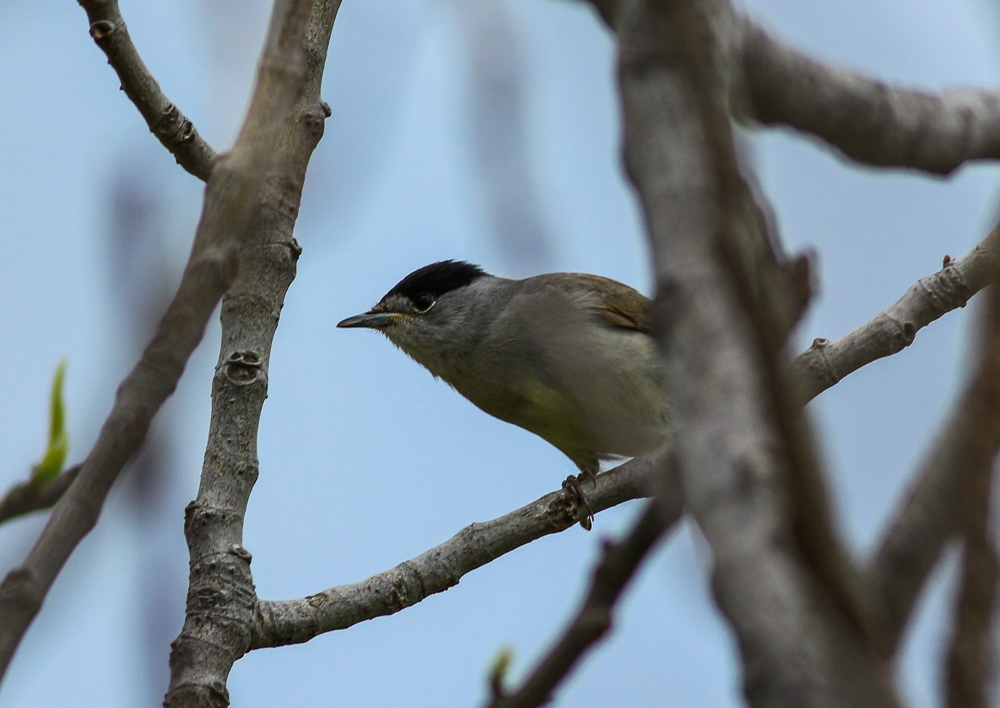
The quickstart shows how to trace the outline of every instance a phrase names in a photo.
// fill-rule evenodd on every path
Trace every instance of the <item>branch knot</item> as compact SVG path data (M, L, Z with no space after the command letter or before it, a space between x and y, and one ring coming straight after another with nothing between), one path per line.
M225 371L228 379L234 383L241 385L249 384L257 380L262 369L262 364L259 355L252 351L237 351L230 354L227 360Z
M117 30L117 25L109 20L100 20L92 24L89 29L89 33L97 44L103 48L110 42L109 38Z

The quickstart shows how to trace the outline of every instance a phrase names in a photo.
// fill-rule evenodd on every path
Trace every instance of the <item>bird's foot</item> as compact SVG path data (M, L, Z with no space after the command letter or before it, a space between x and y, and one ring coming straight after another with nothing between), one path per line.
M597 472L589 467L581 469L581 471L575 478L578 484L580 484L585 481L590 483L592 489L596 489L597 483Z
M562 487L573 506L576 518L585 530L591 530L593 525L593 512L583 493L582 484L584 480L589 480L592 486L596 487L596 476L592 470L583 470L578 476L570 476L563 482Z

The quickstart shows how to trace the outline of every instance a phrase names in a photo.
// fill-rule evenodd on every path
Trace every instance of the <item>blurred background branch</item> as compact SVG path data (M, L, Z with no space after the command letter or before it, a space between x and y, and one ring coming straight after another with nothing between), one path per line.
M868 581L873 600L877 603L889 648L895 649L911 619L918 598L931 572L940 560L946 545L964 532L972 535L966 549L966 564L972 563L972 573L981 566L978 558L986 546L990 489L990 473L1000 439L1000 335L995 329L997 317L996 287L990 289L978 365L915 474L910 490L896 512L869 564ZM977 630L989 631L985 625Z
M0 499L0 523L35 511L51 508L60 498L75 478L79 471L81 465L74 465L60 473L57 477L45 486L40 488L31 479L14 485Z

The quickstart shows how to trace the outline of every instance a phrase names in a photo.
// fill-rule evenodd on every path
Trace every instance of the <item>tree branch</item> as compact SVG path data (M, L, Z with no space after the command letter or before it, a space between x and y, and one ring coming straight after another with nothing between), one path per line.
M644 511L621 542L605 541L601 559L594 569L588 593L574 617L553 645L513 693L504 693L500 685L493 685L494 694L488 708L535 708L549 702L555 689L563 682L591 648L611 630L614 609L627 585L656 544L680 519L683 509L677 473L676 468L670 472L671 481L678 488L665 505L661 495L647 503Z
M978 495L967 499L977 509L970 509L964 545L961 589L957 599L952 638L947 662L946 691L948 708L988 708L995 704L995 688L992 684L996 673L995 615L998 581L998 559L994 536L988 526L991 481L989 463L978 476L985 483L971 486L970 490Z
M947 176L967 161L1000 159L1000 93L959 89L940 93L895 88L865 75L831 67L781 44L747 18L742 18L742 53L748 116L762 123L785 125L816 136L848 157L863 164L888 167L906 167Z
M620 42L619 67L625 128L625 165L640 197L657 275L656 315L677 424L676 447L682 473L685 501L713 550L715 597L737 636L744 662L745 691L751 706L896 706L891 682L871 648L852 570L829 520L822 491L822 479L806 427L785 388L780 348L781 320L752 295L755 273L741 258L734 234L753 231L743 204L746 188L737 169L723 95L727 54L716 33L733 11L725 0L619 2L611 18Z
M298 41L305 23L300 20L305 0L293 0L278 7L289 7L288 22L273 21L249 113L231 154L219 159L208 181L202 215L195 235L192 252L175 296L139 361L119 387L115 403L76 479L56 506L37 543L21 567L11 571L0 586L0 675L5 672L19 641L37 613L50 586L77 544L95 525L107 493L128 459L143 441L154 414L173 391L189 357L200 340L209 317L236 274L238 249L260 204L261 177L267 170L289 111L301 91L303 75Z
M122 89L140 112L152 132L185 170L204 181L209 178L217 156L213 148L204 141L188 118L168 99L146 67L133 44L116 0L79 0L89 19L91 36L106 55L110 64L120 79Z
M258 601L250 649L274 647L305 642L322 633L346 628L363 621L395 613L456 585L465 574L541 537L572 527L576 521L576 507L560 490L492 521L470 525L445 542L388 570L360 582L334 587L304 598L284 601ZM587 501L595 513L627 501L649 495L655 473L662 467L665 449L629 461L597 477L596 489L587 491ZM680 489L676 482L663 492L680 507Z
M911 344L919 330L950 311L964 306L974 294L996 280L1000 271L1000 226L996 226L989 235L968 254L957 261L947 260L942 270L918 280L900 299L869 322L837 340L816 339L808 350L794 360L793 369L800 380L804 401L808 401L860 368L878 359L898 353Z
M925 457L909 493L887 530L869 565L867 580L871 597L879 606L882 622L891 649L897 645L911 615L922 588L948 542L957 537L969 517L968 476L988 467L1000 442L1000 353L996 351L998 335L994 333L973 377L957 400L936 441ZM991 293L991 301L996 299L997 293Z
M82 465L78 464L66 469L44 487L39 488L34 481L30 479L12 486L0 501L0 523L39 510L50 508L58 501L76 477Z
M957 260L951 260L939 271L918 281L903 297L869 322L837 340L817 339L811 347L796 358L792 366L801 378L804 399L810 400L867 364L902 351L913 342L918 331L943 315L966 304L976 293L996 279L994 274L1000 267L1000 227L997 227L967 255ZM14 485L0 502L0 523L14 517L53 506L75 476L78 465L68 470L38 494L28 482Z
M950 649L948 653L945 691L948 708L986 708L995 704L992 687L996 669L995 620L999 568L991 517L997 448L1000 444L1000 366L1000 289L995 286L990 289L985 313L979 365L973 386L982 404L972 403L973 409L983 404L989 415L970 422L974 427L969 433L972 443L967 451L968 465L952 471L960 479L957 502L964 532L962 583L957 598Z
M222 347L212 386L213 410L198 496L186 509L185 532L191 558L185 620L181 633L171 645L171 679L164 706L228 706L227 679L233 663L248 650L256 595L249 568L250 554L242 545L243 520L249 496L258 474L257 433L263 403L266 397L271 346L287 289L293 280L300 248L292 236L308 162L323 133L330 110L320 99L321 82L331 34L340 1L297 2L295 20L276 36L290 47L301 48L304 61L300 70L292 65L303 89L291 114L280 112L281 141L273 145L274 156L260 197L262 208L240 252L240 275L222 301ZM267 98L271 90L264 81L270 76L280 83L291 66L281 56L265 53L255 97ZM281 30L281 6L276 3L271 30ZM244 130L252 126L250 116Z

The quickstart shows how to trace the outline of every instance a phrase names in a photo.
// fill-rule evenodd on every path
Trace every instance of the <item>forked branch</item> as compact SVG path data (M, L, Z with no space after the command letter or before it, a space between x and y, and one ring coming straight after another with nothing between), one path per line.
M244 127L230 155L218 161L208 181L203 209L189 260L176 294L140 359L119 387L115 403L76 479L55 507L47 525L26 560L0 583L0 676L4 673L22 637L40 608L44 597L77 544L95 525L109 489L131 455L142 443L154 414L174 390L189 357L201 339L209 317L236 274L239 245L260 205L259 190L287 117L301 91L304 78L301 43L310 2L305 0L278 1L269 32L262 67Z

